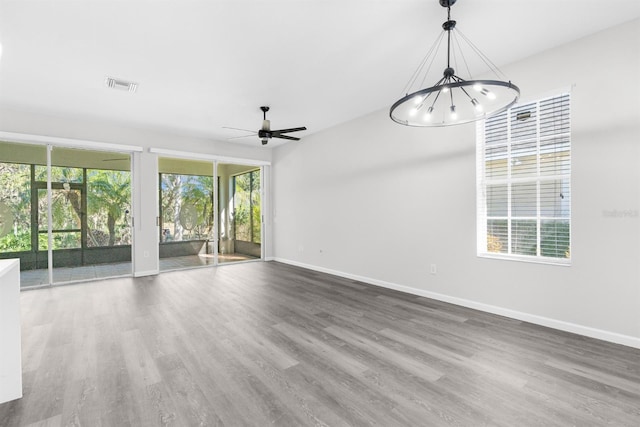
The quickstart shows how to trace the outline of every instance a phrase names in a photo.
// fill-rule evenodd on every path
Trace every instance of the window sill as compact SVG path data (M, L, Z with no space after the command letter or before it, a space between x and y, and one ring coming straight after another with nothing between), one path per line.
M499 260L512 261L540 264L553 265L557 266L570 267L571 265L571 258L561 258L539 257L521 255L501 254L495 253L479 253L476 255L480 258L495 259Z

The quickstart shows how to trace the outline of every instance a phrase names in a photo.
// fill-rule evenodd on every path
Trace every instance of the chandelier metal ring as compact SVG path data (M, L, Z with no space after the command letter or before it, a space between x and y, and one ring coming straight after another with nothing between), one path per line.
M507 109L516 103L519 98L520 90L516 85L510 82L495 80L464 80L462 81L434 86L416 91L401 98L392 105L389 115L394 122L407 126L420 127L433 127L467 123L486 118L487 114L496 114ZM502 100L509 99L507 103ZM454 111L450 110L453 105Z

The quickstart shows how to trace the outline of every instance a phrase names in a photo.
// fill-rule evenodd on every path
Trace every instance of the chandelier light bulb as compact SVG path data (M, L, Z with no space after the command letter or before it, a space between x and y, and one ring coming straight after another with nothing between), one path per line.
M447 86L443 86L442 91L443 92L445 93L449 91L449 87Z
M452 120L456 120L457 119L457 115L456 108L453 104L450 108L450 115Z
M480 93L488 98L488 99L493 100L496 98L496 95L492 92L485 88L480 89Z
M471 101L471 102L475 108L475 109L477 112L481 112L483 111L483 107L482 106L477 100L478 99L473 98Z
M433 108L434 107L430 106L424 116L424 120L427 121L429 121L431 118L433 112Z
M418 105L423 101L423 97L421 96L416 96L414 99L415 106L416 105Z

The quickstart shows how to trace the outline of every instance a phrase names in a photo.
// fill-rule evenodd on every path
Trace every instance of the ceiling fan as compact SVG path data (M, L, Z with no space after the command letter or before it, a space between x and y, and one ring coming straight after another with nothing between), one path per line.
M257 132L244 129L225 127L222 128L251 132L251 134L237 137L227 138L232 139L243 138L256 135L261 139L262 145L266 145L271 138L277 138L298 141L301 139L299 138L283 134L306 130L306 127L300 127L276 130L271 130L270 125L270 120L266 120L266 113L271 109L267 106L261 106L260 108L263 112L263 120L262 127Z

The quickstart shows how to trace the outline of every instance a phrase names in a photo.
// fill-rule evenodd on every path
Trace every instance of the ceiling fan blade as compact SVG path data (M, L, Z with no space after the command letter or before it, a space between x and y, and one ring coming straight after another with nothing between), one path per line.
M307 130L307 128L305 127L296 127L298 128L293 128L277 130L273 130L272 133L286 133L300 131Z
M255 130L251 130L238 128L222 126L224 127L221 128L226 129L236 130L248 132L255 133Z
M258 134L254 132L253 133L248 135L238 136L234 137L226 138L227 140L231 140L243 138L254 137Z
M285 135L274 134L273 136L272 134L272 138L277 138L289 140L299 141L300 139L301 138L293 137Z

